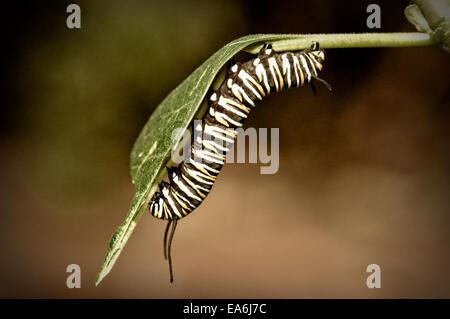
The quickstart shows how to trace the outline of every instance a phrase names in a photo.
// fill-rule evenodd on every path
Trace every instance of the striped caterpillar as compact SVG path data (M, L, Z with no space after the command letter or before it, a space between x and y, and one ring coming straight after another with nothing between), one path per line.
M168 220L164 236L164 257L169 261L170 283L173 279L171 253L171 246L178 219L185 217L198 207L208 195L225 161L227 153L233 145L236 134L235 129L242 126L244 121L256 103L272 92L277 92L285 88L298 87L309 83L315 93L312 79L322 82L331 90L329 84L317 76L322 67L325 56L324 51L319 49L319 44L315 41L309 49L297 52L275 53L270 43L266 43L256 57L244 63L236 63L229 69L228 74L221 86L210 96L208 109L201 123L192 129L203 134L191 142L191 156L176 167L168 168L168 176L169 182L162 181L159 185L159 192L155 192L149 204L151 214L156 218ZM167 238L171 223L172 227L167 244Z

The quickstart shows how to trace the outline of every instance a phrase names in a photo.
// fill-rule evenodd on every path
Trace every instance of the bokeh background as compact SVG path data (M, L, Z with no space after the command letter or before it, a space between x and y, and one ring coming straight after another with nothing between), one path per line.
M370 1L167 1L77 1L82 11L82 28L70 30L65 26L67 1L21 2L4 6L2 20L6 33L2 72L2 102L0 119L0 298L313 298L450 297L449 134L449 55L438 47L328 50L322 77L334 87L331 93L319 84L317 97L307 88L286 91L264 99L245 124L254 127L280 127L280 170L275 175L259 175L259 164L231 164L225 166L210 196L195 213L179 224L173 247L175 283L168 283L168 267L162 256L162 237L165 224L145 213L110 275L96 288L93 283L113 231L123 221L135 190L129 178L129 154L138 133L160 101L211 54L233 39L252 33L302 33L367 32L365 10ZM407 1L377 1L382 11L382 32L415 31L402 14ZM373 263L382 266L382 289L366 288L366 266ZM67 264L80 264L82 272L82 289L66 288Z

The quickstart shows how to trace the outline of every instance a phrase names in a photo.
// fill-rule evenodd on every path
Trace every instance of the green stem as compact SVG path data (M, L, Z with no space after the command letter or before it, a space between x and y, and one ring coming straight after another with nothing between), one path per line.
M299 36L294 36L290 39L277 40L272 43L275 50L279 52L284 51L299 50L309 48L313 41L319 42L321 48L342 48L397 47L407 47L431 45L435 43L428 33L409 32L407 33L359 33L337 34L311 34ZM250 53L255 54L260 50L262 44L248 46L245 50Z

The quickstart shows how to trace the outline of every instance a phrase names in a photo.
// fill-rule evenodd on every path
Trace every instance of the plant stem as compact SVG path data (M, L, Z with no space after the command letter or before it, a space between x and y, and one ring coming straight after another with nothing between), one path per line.
M337 34L321 34L293 35L291 39L276 40L272 44L275 50L279 52L284 51L299 50L309 48L313 41L319 42L321 48L341 48L386 47L406 47L432 45L436 42L426 33L412 32L406 33L359 33ZM262 44L248 46L245 51L256 55L260 49Z

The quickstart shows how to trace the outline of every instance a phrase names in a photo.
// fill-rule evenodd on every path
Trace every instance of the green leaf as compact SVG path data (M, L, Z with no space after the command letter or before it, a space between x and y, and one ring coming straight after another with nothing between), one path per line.
M407 19L410 23L414 25L419 32L423 32L431 34L433 32L432 31L427 21L423 15L419 7L415 4L411 4L405 8L404 13Z
M450 53L450 0L410 0L417 8L413 12L408 12L409 16L407 16L408 20L415 25L418 30L424 30L428 26L428 30L424 31L427 32L431 35L433 42L441 45L443 49ZM412 18L410 13L414 16Z
M226 45L207 60L166 97L153 113L141 132L135 144L131 154L131 178L137 189L126 218L113 235L110 241L109 246L95 282L96 286L110 272L149 202L158 185L165 173L165 168L170 159L172 147L178 143L182 136L181 129L178 137L172 138L172 133L175 128L187 128L199 110L206 93L221 69L238 51L245 50L251 53L257 53L264 42L269 41L273 44L273 48L278 52L299 50L308 48L313 41L318 41L322 48L343 47L365 47L427 45L432 43L428 35L419 33L378 33L374 34L321 34L299 35L290 34L280 35L251 35L240 38Z

